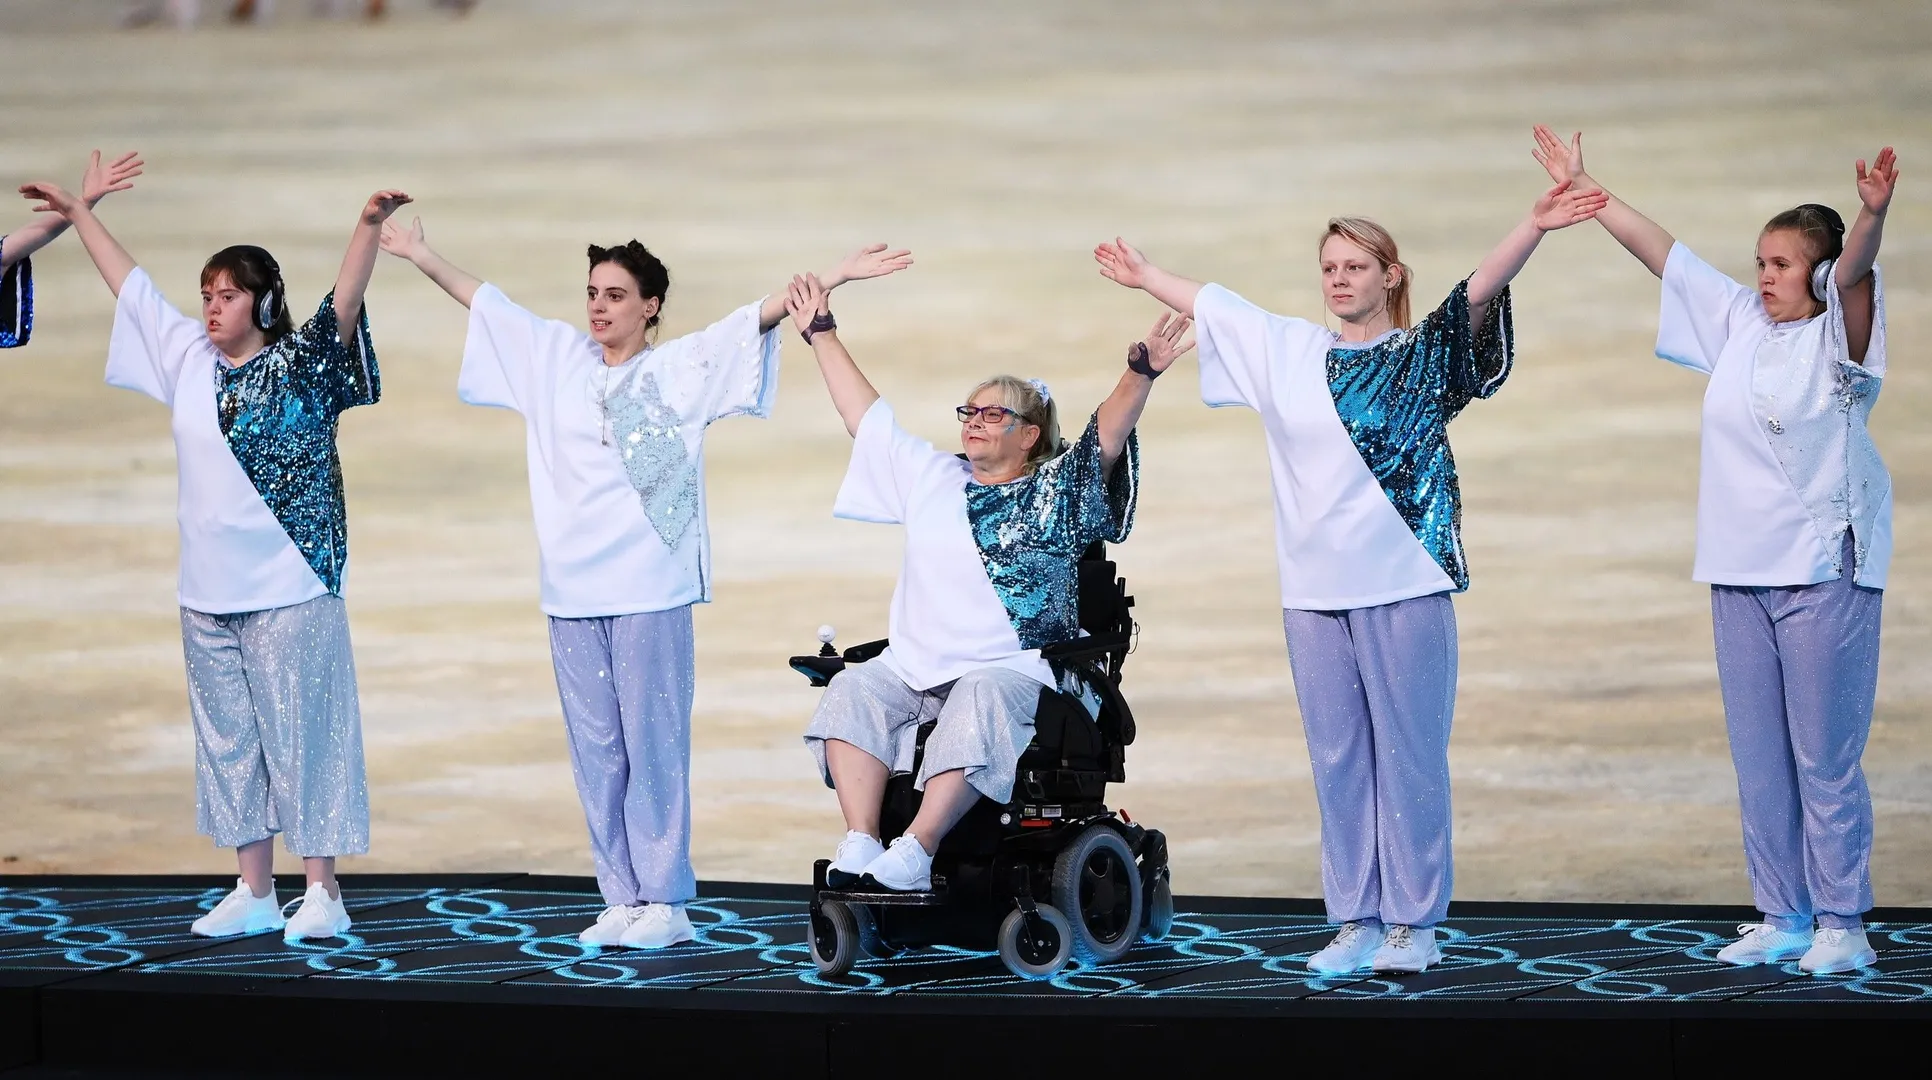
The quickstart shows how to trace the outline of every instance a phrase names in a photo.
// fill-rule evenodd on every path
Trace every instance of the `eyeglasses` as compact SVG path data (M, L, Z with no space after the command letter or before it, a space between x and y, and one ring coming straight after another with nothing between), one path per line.
M1024 418L1018 411L998 405L974 406L969 404L958 406L955 411L961 423L971 422L977 415L985 424L994 425L1004 423L1009 417L1023 422Z

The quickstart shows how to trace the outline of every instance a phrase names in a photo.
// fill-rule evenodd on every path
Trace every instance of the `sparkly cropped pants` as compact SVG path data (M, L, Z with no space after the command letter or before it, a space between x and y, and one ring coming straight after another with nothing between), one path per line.
M1882 591L1855 585L1848 545L1841 579L1799 587L1712 587L1712 605L1717 661L1731 750L1738 779L1746 863L1756 905L1775 925L1809 928L1815 915L1819 925L1855 927L1874 904L1869 869L1874 815L1861 760L1871 726L1877 683Z
M681 904L696 896L695 878L690 856L690 721L695 685L692 611L689 605L664 611L579 619L549 619L553 659L576 784L588 824L595 875L607 905Z
M1447 751L1455 698L1458 648L1453 605L1445 593L1341 612L1284 609L1283 621L1320 811L1324 899L1328 916L1334 923L1375 919L1387 924L1432 927L1446 916L1453 880L1450 785Z
M1011 798L1019 759L1031 741L1042 683L1008 668L988 667L971 671L952 682L924 691L913 690L883 663L875 661L847 667L829 683L804 737L827 786L833 786L823 742L836 739L854 745L900 774L913 772L917 728L927 720L936 720L915 778L915 787L922 791L931 776L961 769L968 784L986 798L1003 804Z
M217 616L182 607L180 614L196 748L198 829L224 847L240 847L281 833L288 851L304 858L366 853L369 842L369 814L356 679L344 601L331 593L293 606Z

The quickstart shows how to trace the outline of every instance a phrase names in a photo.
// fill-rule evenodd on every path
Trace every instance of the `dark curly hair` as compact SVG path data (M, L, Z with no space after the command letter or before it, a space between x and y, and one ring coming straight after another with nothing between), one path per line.
M635 238L622 245L608 248L592 244L588 248L589 267L593 269L603 263L614 263L629 273L636 283L641 299L657 298L660 302L659 312L646 319L646 329L654 329L658 326L670 283L669 272L665 265Z

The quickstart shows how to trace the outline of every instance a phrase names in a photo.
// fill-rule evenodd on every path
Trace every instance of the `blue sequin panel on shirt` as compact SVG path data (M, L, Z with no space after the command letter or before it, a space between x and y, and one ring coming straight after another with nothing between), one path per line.
M332 292L309 321L238 367L217 363L217 410L221 430L242 469L303 557L329 591L339 594L347 556L346 509L336 439L339 414L348 408L379 401L380 379L364 309L350 345L340 342Z
M22 259L0 276L0 348L24 346L30 339L33 327L33 289L31 259ZM0 252L4 251L4 237L0 237Z
M1331 348L1326 356L1326 375L1337 413L1357 451L1411 531L1461 592L1469 586L1469 576L1460 534L1461 503L1456 467L1447 436L1447 425L1473 399L1491 397L1507 378L1513 361L1513 331L1508 288L1490 303L1482 324L1471 331L1466 281L1459 283L1442 305L1411 329L1395 333L1366 348Z
M1123 542L1132 528L1138 485L1138 436L1132 432L1111 474L1103 470L1096 413L1081 436L1067 451L1027 476L1002 484L967 483L967 519L989 578L1024 648L1032 649L1074 638L1078 631L1078 562L1085 549L1094 541Z

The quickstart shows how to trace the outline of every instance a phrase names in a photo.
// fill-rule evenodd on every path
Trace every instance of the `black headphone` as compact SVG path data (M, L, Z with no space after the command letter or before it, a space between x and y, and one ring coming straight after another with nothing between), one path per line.
M244 248L252 257L257 258L264 264L273 282L259 297L253 312L253 321L256 328L265 333L271 330L285 313L285 287L278 263L269 252L262 248L250 245Z
M1811 294L1818 303L1828 303L1829 275L1836 257L1842 250L1846 227L1840 214L1832 208L1823 204L1810 203L1795 208L1801 211L1812 211L1824 220L1825 224L1834 234L1838 251L1818 260L1811 270L1810 279Z

